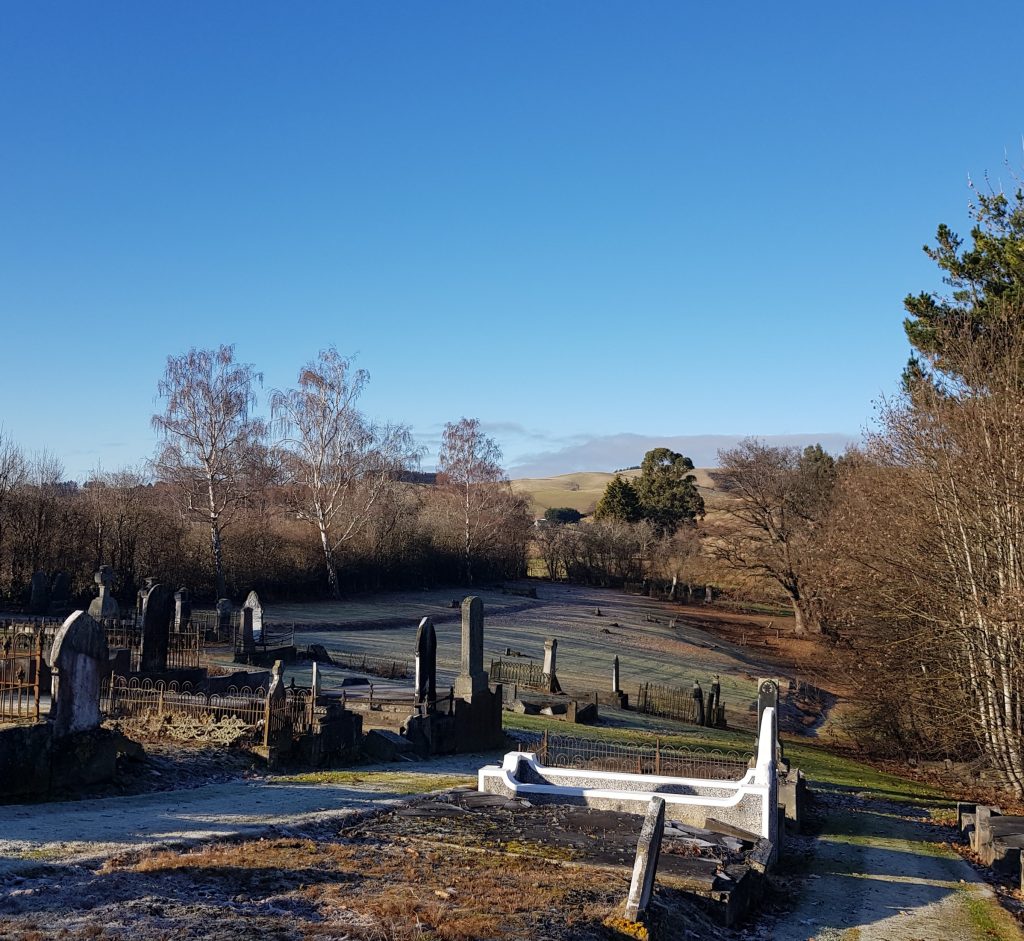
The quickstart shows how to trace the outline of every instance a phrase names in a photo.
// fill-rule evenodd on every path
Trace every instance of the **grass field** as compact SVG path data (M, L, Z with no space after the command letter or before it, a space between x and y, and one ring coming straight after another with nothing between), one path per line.
M571 507L583 513L591 513L615 474L602 472L581 472L544 478L524 478L511 481L513 489L529 495L536 516L542 516L545 510L554 507ZM706 502L714 490L709 468L698 468L693 473ZM635 479L639 474L639 470L622 471L622 476Z

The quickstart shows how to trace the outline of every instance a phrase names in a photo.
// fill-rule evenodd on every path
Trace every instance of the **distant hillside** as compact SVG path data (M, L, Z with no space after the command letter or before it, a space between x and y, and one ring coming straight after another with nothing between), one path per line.
M535 517L541 517L545 510L554 507L571 507L583 513L591 513L614 474L603 472L578 472L545 478L522 478L511 481L514 491L529 494ZM714 469L698 468L693 472L706 503L713 497L713 486L709 471ZM622 471L622 477L633 478L639 476L639 469Z

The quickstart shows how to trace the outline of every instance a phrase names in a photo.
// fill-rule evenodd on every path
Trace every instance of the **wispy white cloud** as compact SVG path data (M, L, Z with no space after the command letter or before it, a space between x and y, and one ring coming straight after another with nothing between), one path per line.
M613 435L591 436L560 448L532 452L518 455L509 469L511 477L543 477L582 471L611 471L639 464L647 450L658 447L666 447L690 457L696 466L716 466L718 462L717 451L731 447L749 435L698 435L658 436L622 433ZM829 452L838 454L859 440L857 436L835 432L755 436L766 443L777 446L804 446L818 442Z

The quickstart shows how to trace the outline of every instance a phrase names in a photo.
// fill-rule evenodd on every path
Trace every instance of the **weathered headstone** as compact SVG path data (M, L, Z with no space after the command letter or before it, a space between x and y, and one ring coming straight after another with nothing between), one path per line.
M711 684L712 704L712 720L710 724L714 725L717 720L718 711L721 704L721 685L719 675L716 674Z
M695 720L697 725L704 726L705 715L703 691L699 681L695 680L693 685L692 696L695 702Z
M665 822L665 800L660 797L653 797L647 810L638 843L631 884L625 907L625 918L632 922L640 921L648 908L652 895L660 854Z
M221 598L216 602L217 625L218 637L225 638L230 635L231 625L231 618L234 610L232 602L226 598Z
M142 603L142 630L140 660L140 669L144 672L161 672L167 669L167 661L170 626L174 611L174 596L170 587L159 584L155 584L146 590Z
M436 658L437 642L435 629L431 617L424 617L418 626L416 638L415 665L415 700L417 705L425 703L428 711L434 711L436 696Z
M318 662L314 660L312 666L311 693L315 703L321 693L321 676Z
M186 629L191 621L191 614L192 610L190 596L188 590L182 586L174 595L175 608L174 615L174 628L175 632L180 632Z
M30 588L29 613L35 615L44 615L49 611L50 599L49 580L45 572L37 571L31 577Z
M112 589L114 577L112 568L108 565L104 565L94 574L94 580L98 586L99 594L90 604L88 611L89 615L97 620L118 618L120 614L119 606L112 594Z
M544 650L543 673L548 674L552 676L556 674L557 664L556 660L557 656L557 647L558 643L556 638L547 638L544 643Z
M456 698L470 699L474 693L488 691L488 674L483 668L483 602L478 596L471 596L464 599L461 606L462 626L461 672L456 679L454 689Z
M243 611L248 610L251 612L250 624L253 641L262 641L263 637L263 607L257 594L255 591L251 591L244 602Z
M67 618L55 638L48 661L54 673L50 716L55 739L71 733L97 728L101 724L100 701L100 683L109 666L109 652L105 632L101 625L84 611L77 611Z
M617 693L620 691L620 669L619 658L615 656L612 667L612 692Z
M71 599L71 579L67 572L57 572L53 579L50 590L50 603L52 608L63 613L70 605Z
M143 612L145 604L145 600L148 593L156 583L155 577L145 577L141 588L137 591L136 608L136 613L137 619L141 622Z

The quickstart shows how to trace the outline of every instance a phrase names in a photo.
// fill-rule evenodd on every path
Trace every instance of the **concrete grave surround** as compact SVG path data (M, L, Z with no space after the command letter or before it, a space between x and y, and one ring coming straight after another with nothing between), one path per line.
M73 733L98 728L102 720L100 709L100 683L108 668L109 654L105 631L100 624L84 611L76 611L66 619L55 638L50 655L50 667L54 671L53 690L50 714L54 739Z
M483 602L478 596L471 596L464 599L461 606L462 631L461 670L455 681L454 690L456 698L471 699L474 693L488 691L488 674L483 668Z
M661 797L655 796L651 800L647 810L639 839L630 888L625 907L625 919L635 922L639 921L646 912L652 895L660 854L665 822L665 800Z
M477 773L479 791L526 799L532 803L576 803L596 808L643 814L655 795L665 800L667 818L703 828L708 818L732 825L770 840L776 851L778 846L778 788L774 741L774 710L769 708L761 717L757 764L739 780L685 778L578 769L542 767L533 753L513 752L506 754L501 766L486 766Z

